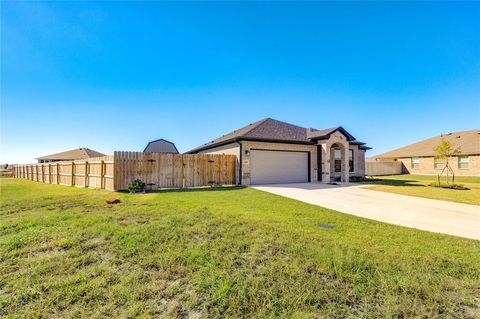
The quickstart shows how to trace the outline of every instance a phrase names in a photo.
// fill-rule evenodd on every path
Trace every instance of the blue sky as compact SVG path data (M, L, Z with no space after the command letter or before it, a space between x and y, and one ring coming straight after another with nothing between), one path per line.
M307 127L324 128L341 125L356 137L374 148L366 155L372 155L441 133L480 128L480 3L416 3L410 2L370 3L209 2L203 3L119 2L1 2L1 162L18 163L32 162L35 157L82 146L108 153L118 150L142 151L149 140L164 138L175 142L181 153L234 129L265 117L270 117Z

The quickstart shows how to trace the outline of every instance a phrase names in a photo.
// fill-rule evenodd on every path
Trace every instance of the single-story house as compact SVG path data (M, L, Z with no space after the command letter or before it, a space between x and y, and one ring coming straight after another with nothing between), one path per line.
M159 153L170 153L177 154L179 153L174 143L171 142L164 139L157 139L159 140L152 141L148 143L143 152L146 153L146 152Z
M302 127L273 119L266 118L231 132L186 153L215 154L235 154L238 159L238 183L246 185L321 181L327 183L334 181L348 181L351 176L363 177L365 173L365 151L369 149L365 143L358 141L342 127L331 128L322 130Z
M444 167L445 163L437 158L434 148L438 146L443 139L451 143L453 148L460 148L460 153L456 156L449 159L449 165L453 170L456 175L471 176L480 176L480 130L471 130L450 133L437 136L372 157L377 161L398 161L402 162L402 173L415 174L439 174Z
M66 151L49 155L44 156L36 158L39 163L43 163L63 161L68 161L85 159L95 157L101 157L106 155L88 148L82 147L80 148Z

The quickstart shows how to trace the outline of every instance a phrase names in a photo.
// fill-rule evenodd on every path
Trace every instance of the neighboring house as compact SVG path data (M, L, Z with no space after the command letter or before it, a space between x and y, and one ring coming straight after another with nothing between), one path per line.
M238 159L238 182L245 185L320 181L327 183L337 180L348 181L350 176L356 176L363 177L365 173L365 151L371 149L363 143L358 141L342 127L321 130L302 127L272 119L266 118L234 131L192 150L186 153L219 154L235 154Z
M143 152L168 153L172 153L177 154L179 153L174 143L171 142L163 139L157 139L159 140L152 141L148 143Z
M471 176L480 176L480 130L465 131L455 132L434 137L372 157L377 161L398 161L402 162L402 172L412 174L437 174L441 172L444 167L444 162L435 158L436 153L433 149L438 146L443 138L451 143L453 148L460 147L460 154L449 159L450 166L456 175Z
M43 163L63 161L68 161L85 159L93 157L101 157L106 155L84 147L82 148L74 149L58 153L40 157L36 158L38 161L38 163Z

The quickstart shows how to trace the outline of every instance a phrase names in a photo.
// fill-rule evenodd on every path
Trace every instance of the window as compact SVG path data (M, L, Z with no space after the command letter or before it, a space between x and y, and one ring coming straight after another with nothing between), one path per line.
M354 172L354 151L351 149L349 149L349 172Z
M434 159L434 168L437 169L443 169L445 167L445 163L443 159L435 158Z
M412 169L418 169L419 167L420 159L417 157L412 157L411 160L411 165Z
M337 172L341 172L341 150L339 148L335 148L337 149L334 149L334 171Z
M469 163L469 157L467 156L458 156L458 168L461 169L468 169Z

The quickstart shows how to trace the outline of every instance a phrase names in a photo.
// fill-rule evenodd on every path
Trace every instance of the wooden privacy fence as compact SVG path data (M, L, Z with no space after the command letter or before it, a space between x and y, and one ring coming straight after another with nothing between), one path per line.
M388 162L366 162L366 175L374 176L387 175L393 175L402 174L402 163L399 161L390 161Z
M116 190L125 189L129 182L139 178L149 186L160 188L178 188L202 186L223 185L232 185L236 184L236 164L237 160L235 155L201 154L173 154L153 153L131 152L114 152L114 159L115 164L114 177L114 186Z
M91 158L84 160L67 161L46 163L19 165L15 167L15 177L27 179L52 184L58 184L62 185L105 189L110 190L114 190L114 178L113 174L114 168L113 156L103 156L105 157Z
M235 155L191 154L173 154L130 152L114 152L114 155L73 161L19 165L15 167L15 177L53 184L104 189L109 190L124 190L131 181L139 179L146 183L148 187L159 188L176 188L221 185L236 185L236 164L237 160Z

